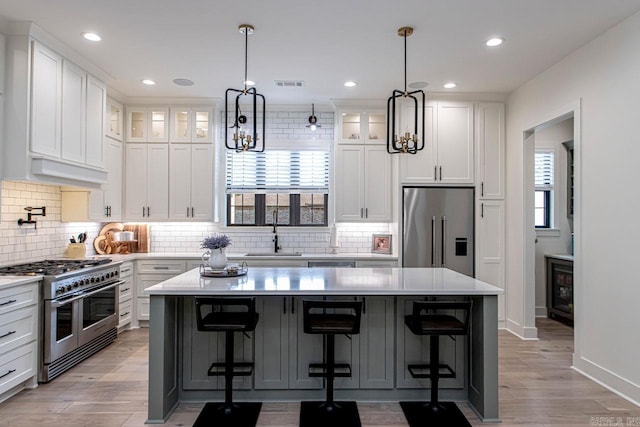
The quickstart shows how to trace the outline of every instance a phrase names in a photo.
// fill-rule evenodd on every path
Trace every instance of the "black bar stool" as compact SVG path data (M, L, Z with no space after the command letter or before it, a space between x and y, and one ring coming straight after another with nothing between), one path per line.
M251 402L233 403L232 398L232 384L234 376L248 376L252 375L254 363L250 362L234 362L234 333L254 331L258 321L259 316L255 309L255 298L251 297L233 298L215 298L195 297L197 327L199 331L225 332L225 359L223 363L212 363L208 371L208 376L225 376L225 399L224 403L211 402L207 403L195 422L194 427L214 426L227 427L252 427L256 425L262 403L258 402Z
M326 377L326 398L325 402L315 401L301 402L300 427L313 427L350 426L357 427L361 426L356 402L334 402L334 377L351 377L351 366L346 363L335 363L335 335L351 335L359 333L360 329L362 301L337 301L303 300L303 318L304 332L310 334L323 334L326 340L324 363L313 363L309 365L309 377Z
M449 365L439 363L439 336L459 336L468 335L471 301L450 302L436 301L414 301L412 314L405 316L405 324L414 335L430 335L430 359L428 364L411 364L407 367L413 378L431 378L431 398L429 402L400 402L401 406L409 424L412 427L432 425L449 427L470 426L468 421L454 402L438 402L438 383L440 378L454 378L456 374ZM463 313L461 318L451 314L443 314L443 310L457 310ZM441 374L441 370L447 371Z

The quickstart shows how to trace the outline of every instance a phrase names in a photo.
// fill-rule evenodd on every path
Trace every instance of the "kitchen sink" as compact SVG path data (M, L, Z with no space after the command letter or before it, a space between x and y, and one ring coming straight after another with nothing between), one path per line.
M291 256L300 256L303 254L300 252L279 252L275 253L265 252L257 252L255 253L246 253L245 256L262 256L266 257L277 256L284 256L282 257Z

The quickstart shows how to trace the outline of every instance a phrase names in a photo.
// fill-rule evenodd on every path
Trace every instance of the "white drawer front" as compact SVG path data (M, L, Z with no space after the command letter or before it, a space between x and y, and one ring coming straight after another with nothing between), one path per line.
M132 302L130 298L127 302L121 302L119 306L119 322L118 327L119 329L125 326L131 322L132 318Z
M121 284L119 288L119 299L120 303L122 303L131 299L133 294L133 284L131 279L124 279L125 283Z
M124 262L121 264L120 277L128 277L133 275L133 262L129 261L128 262Z
M137 273L156 274L179 274L185 272L185 261L179 260L151 260L147 261L137 261Z
M137 307L136 305L137 320L149 320L150 304L149 297L137 297Z
M30 378L36 375L37 349L37 342L22 346L0 356L0 394Z
M38 300L38 290L39 286L37 282L21 285L0 290L0 314L5 313L20 308L34 304L37 304Z
M27 307L0 315L0 355L6 352L37 339L37 326L38 316L37 305Z

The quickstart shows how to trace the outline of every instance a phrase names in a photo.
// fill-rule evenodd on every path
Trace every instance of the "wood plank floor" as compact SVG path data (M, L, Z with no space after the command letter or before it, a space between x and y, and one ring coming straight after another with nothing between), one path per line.
M576 372L570 368L573 346L573 329L548 319L538 319L540 341L523 341L505 331L499 333L500 426L538 427L549 426L592 426L601 425L625 427L640 426L640 409ZM45 425L107 427L142 427L146 419L147 401L147 374L148 336L146 328L122 333L114 344L56 379L33 390L24 391L0 405L0 426L33 427ZM407 423L398 404L358 402L362 426L406 427ZM264 403L258 426L298 426L299 403ZM180 405L165 426L191 426L203 404ZM483 425L466 405L461 405L464 413L474 426Z

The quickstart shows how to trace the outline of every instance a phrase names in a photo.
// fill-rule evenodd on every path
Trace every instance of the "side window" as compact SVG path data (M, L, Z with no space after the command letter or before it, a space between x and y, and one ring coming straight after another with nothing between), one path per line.
M554 151L536 151L535 156L535 201L534 205L535 213L535 228L550 228L554 225L552 223L553 213L553 206L552 202L553 198L554 182Z

